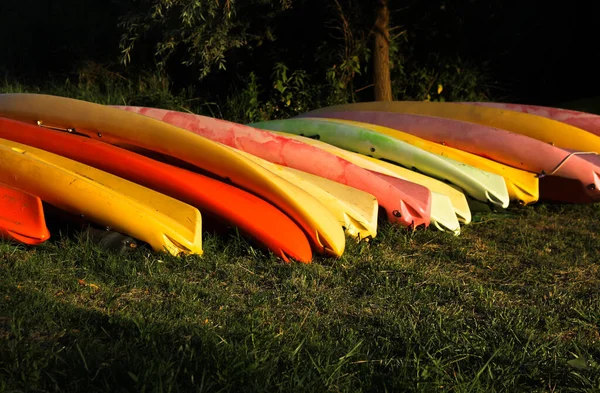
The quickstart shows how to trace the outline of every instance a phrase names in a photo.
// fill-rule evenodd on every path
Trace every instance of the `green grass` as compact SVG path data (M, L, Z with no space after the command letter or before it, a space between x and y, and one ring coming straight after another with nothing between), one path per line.
M370 243L350 244L342 259L318 258L311 264L287 264L252 247L242 238L205 236L205 256L179 259L139 249L123 257L97 248L80 239L60 236L35 249L0 242L0 391L123 392L245 391L352 392L446 391L459 392L591 392L600 390L600 238L600 206L540 206L480 215L456 237L429 229L411 233L382 224L378 236Z
M542 204L501 213L481 214L456 237L432 230L409 233L382 223L377 237L369 243L349 243L342 259L316 258L313 264L287 264L250 246L243 238L205 235L203 257L174 258L140 249L121 257L76 238L54 234L52 240L34 249L0 242L0 392L248 392L271 391L298 392L389 392L412 391L435 392L596 392L600 390L600 205L566 206ZM0 87L0 92L43 92L102 103L153 106L217 115L185 94L173 95L160 78L151 76L132 81L91 68L75 82L35 88L7 80Z

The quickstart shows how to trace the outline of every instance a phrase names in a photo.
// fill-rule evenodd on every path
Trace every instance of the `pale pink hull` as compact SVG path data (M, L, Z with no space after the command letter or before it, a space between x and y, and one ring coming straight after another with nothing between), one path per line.
M461 121L429 116L373 111L342 111L338 112L330 112L310 113L311 116L345 119L380 125L405 132L430 141L442 144L481 156L511 166L539 174L551 174L569 153L569 152L529 137L504 130ZM600 200L600 168L588 160L578 156L571 156L553 176L570 180L567 189L561 186L560 179L556 179L551 182L543 177L540 180L540 198L568 202L584 202Z
M541 106L520 104L485 102L462 102L460 103L482 106L492 107L526 113L544 117L558 121L580 128L596 135L600 137L600 116L595 114L565 109Z
M240 124L210 117L156 108L125 106L114 106L117 108L151 117L190 131L209 139L246 152L276 164L300 170L368 192L376 197L380 206L385 209L389 220L406 227L429 226L431 210L431 193L426 187L404 180L392 178L386 179L326 151L286 137Z

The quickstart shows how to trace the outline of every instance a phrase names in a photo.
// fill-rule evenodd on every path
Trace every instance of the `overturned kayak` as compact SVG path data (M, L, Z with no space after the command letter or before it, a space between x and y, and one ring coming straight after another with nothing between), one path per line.
M337 105L318 109L303 115L310 116L314 113L340 111L377 111L402 113L432 116L464 121L497 128L527 136L564 149L570 149L581 152L593 152L600 153L600 138L589 132L565 123L541 116L498 108L450 102L395 101L388 102L368 102Z
M486 102L460 102L466 104L496 108L525 113L543 117L565 123L589 132L600 137L600 116L596 114L573 110L552 107L532 105L508 103Z
M0 238L7 239L29 245L38 245L44 242L50 238L50 233L46 225L45 217L42 202L39 197L30 194L4 184L0 183Z
M120 109L144 115L184 129L225 145L251 154L273 163L295 169L331 180L366 192L376 197L379 205L384 209L390 222L406 227L428 226L430 222L430 195L425 202L410 192L416 187L400 188L341 158L322 150L280 135L236 123L199 115L155 108L124 106L116 106ZM422 188L418 194L424 194Z
M202 243L201 216L198 209L172 198L113 175L49 152L4 139L0 139L0 182L36 196L60 209L76 215L81 215L88 220L147 243L156 251L166 251L173 255L188 254L202 254Z
M239 151L242 155L298 186L315 197L329 210L337 217L338 221L348 235L361 239L375 237L377 232L377 221L378 205L375 197L363 191L349 187L339 183L294 169L275 164L245 152Z
M320 202L298 187L277 176L222 145L182 129L148 117L106 106L79 100L55 96L38 94L0 94L0 116L80 134L109 143L126 147L130 149L139 148L174 158L201 169L228 181L269 201L287 214L303 229L309 240L313 249L316 253L338 256L343 254L346 238L336 219Z
M124 149L89 138L43 128L10 119L0 118L0 137L48 151L110 173L167 195L198 208L203 214L223 221L229 225L236 227L255 240L258 246L269 249L276 255L287 261L291 258L303 262L312 261L312 252L307 237L293 220L268 202L234 186L194 172L158 161Z
M396 162L408 168L417 170L428 175L442 180L446 180L458 186L475 199L486 203L490 203L505 208L509 206L509 197L507 187L503 177L439 155L434 154L395 138L380 133L356 124L344 123L340 120L313 118L294 118L292 119L267 121L252 124L254 127L306 136L318 139L344 149L371 156Z
M438 230L449 231L455 234L460 234L460 222L467 223L471 221L471 213L464 193L453 187L440 181L396 165L365 156L339 148L321 141L297 135L274 132L322 149L347 160L369 171L396 178L400 180L408 180L408 182L399 184L398 187L409 187L413 184L419 184L429 189L431 193L431 222ZM391 180L386 178L387 182Z
M431 142L397 130L367 123L340 119L328 119L332 121L364 128L375 132L381 135L385 135L404 142L408 143L413 146L434 154L457 161L461 163L484 171L502 176L505 182L510 200L521 205L526 205L537 202L539 198L539 182L536 174L507 166L485 158L443 145Z
M523 135L496 128L468 122L438 117L392 112L370 111L317 112L316 116L364 122L397 130L433 142L474 154L525 171L535 173L539 176L540 198L560 202L588 202L600 200L600 168L588 160L586 156L574 155L565 150Z

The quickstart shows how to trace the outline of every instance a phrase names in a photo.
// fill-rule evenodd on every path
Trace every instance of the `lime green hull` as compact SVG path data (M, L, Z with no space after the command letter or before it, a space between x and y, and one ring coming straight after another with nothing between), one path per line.
M389 136L351 124L346 124L320 118L295 118L283 120L275 120L248 124L253 127L267 130L278 131L314 138L341 148L380 159L390 160L410 169L416 170L432 177L454 184L475 200L505 208L509 206L509 196L505 180L502 176L429 152Z

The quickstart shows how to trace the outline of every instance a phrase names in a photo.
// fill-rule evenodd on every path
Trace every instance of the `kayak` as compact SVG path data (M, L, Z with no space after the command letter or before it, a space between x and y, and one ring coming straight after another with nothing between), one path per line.
M560 202L596 201L600 199L599 166L578 155L569 156L570 152L523 135L496 128L463 121L438 117L392 112L368 111L344 111L340 112L321 112L314 116L365 122L397 130L432 142L464 151L525 171L535 173L539 176L540 198ZM547 176L559 177L552 180Z
M389 183L395 184L400 188L407 184L411 185L411 193L414 193L418 190L414 190L415 186L419 186L418 191L426 194L430 202L428 208L431 212L431 224L439 230L446 232L450 232L456 235L460 234L460 224L449 200L446 196L440 195L433 192L427 188L405 180L396 176L392 176L376 171L368 170ZM423 199L424 195L415 194L416 198Z
M377 232L377 222L378 206L376 198L366 192L356 189L310 174L294 169L275 164L240 150L242 155L262 166L268 170L295 184L315 197L334 214L348 235L360 239L375 237Z
M589 132L600 137L600 116L596 114L585 112L545 106L506 103L486 102L460 102L464 104L483 106L507 110L521 112L543 117L565 123Z
M270 202L287 214L303 229L315 252L335 256L342 256L345 246L345 235L336 218L316 199L298 187L275 175L222 145L169 124L144 116L103 105L62 97L39 94L0 94L0 116L80 134L115 145L125 146L129 149L137 148L164 155L191 165L228 181L245 190L249 191Z
M37 196L42 200L70 213L81 215L88 220L147 243L156 251L166 251L172 255L189 254L202 254L201 214L197 209L177 200L108 173L46 151L4 139L0 139L0 182L9 186Z
M257 242L260 247L270 250L285 261L289 258L303 262L312 261L312 252L306 235L287 215L266 201L252 194L224 182L143 156L115 146L81 136L46 129L10 119L0 118L0 137L47 151L74 160L120 177L162 193L198 208L205 215L207 214L238 228Z
M40 198L9 186L0 183L0 238L7 239L29 245L38 245L44 242L50 238L50 233L46 225L44 210Z
M372 165L377 165L378 171L402 179L409 179L414 182L421 183L425 186L431 189L431 192L437 194L447 197L451 203L455 214L459 222L466 224L471 223L471 212L468 201L464 193L457 187L441 181L392 163L372 157L356 154L367 161L370 161Z
M564 149L571 149L581 152L600 152L600 139L595 135L566 123L544 117L531 114L497 108L449 102L395 101L388 102L368 102L339 105L321 108L303 115L310 116L314 113L340 111L375 111L392 112L433 116L464 121L497 128L527 136Z
M410 187L415 184L420 185L429 190L431 197L431 225L442 231L448 231L456 234L460 234L460 222L471 222L471 213L465 195L455 188L436 179L431 178L398 166L381 161L380 162L399 169L398 171L390 170L382 165L370 161L371 157L363 156L353 152L347 151L321 141L297 135L274 132L313 146L329 152L347 160L367 170L378 174L388 182L399 181L398 187ZM398 175L403 171L409 172L408 176ZM455 199L458 208L454 207L451 199ZM433 184L433 188L427 186ZM435 192L440 190L444 192Z
M364 128L399 140L434 154L445 157L481 170L487 172L503 176L510 200L516 202L521 205L526 205L537 202L539 198L539 182L536 174L503 165L494 161L447 146L431 142L413 135L389 128L366 123L339 119L326 119L334 122L351 125Z
M561 122L576 127L596 136L600 136L600 116L595 114L578 111L542 106L528 105L505 103L481 102L461 102L464 104L474 105L520 112L543 117ZM580 151L574 148L564 148L567 152L572 153L596 166L600 166L600 152L596 151Z
M390 222L406 227L428 226L430 222L430 196L425 200L419 200L413 192L419 185L399 188L363 169L341 158L322 150L286 137L236 123L204 116L155 108L124 106L115 106L119 109L144 115L190 131L196 134L279 165L295 169L331 180L366 192L376 197L379 205L384 209ZM418 195L423 195L424 190L420 189Z
M350 151L392 161L411 169L415 169L430 176L453 183L459 187L476 200L506 208L510 202L506 182L502 176L482 170L455 160L432 153L393 137L381 133L361 125L344 123L340 120L312 118L293 118L284 120L275 120L253 123L252 126L268 130L279 131L317 138L325 142Z
M274 131L274 133L308 144L336 155L365 169L401 179L424 186L430 190L432 194L438 194L448 197L459 222L466 224L471 223L471 212L465 194L460 190L453 186L439 180L408 169L401 166L346 150L337 147L319 140L297 135ZM432 202L432 222L434 219L434 211Z

